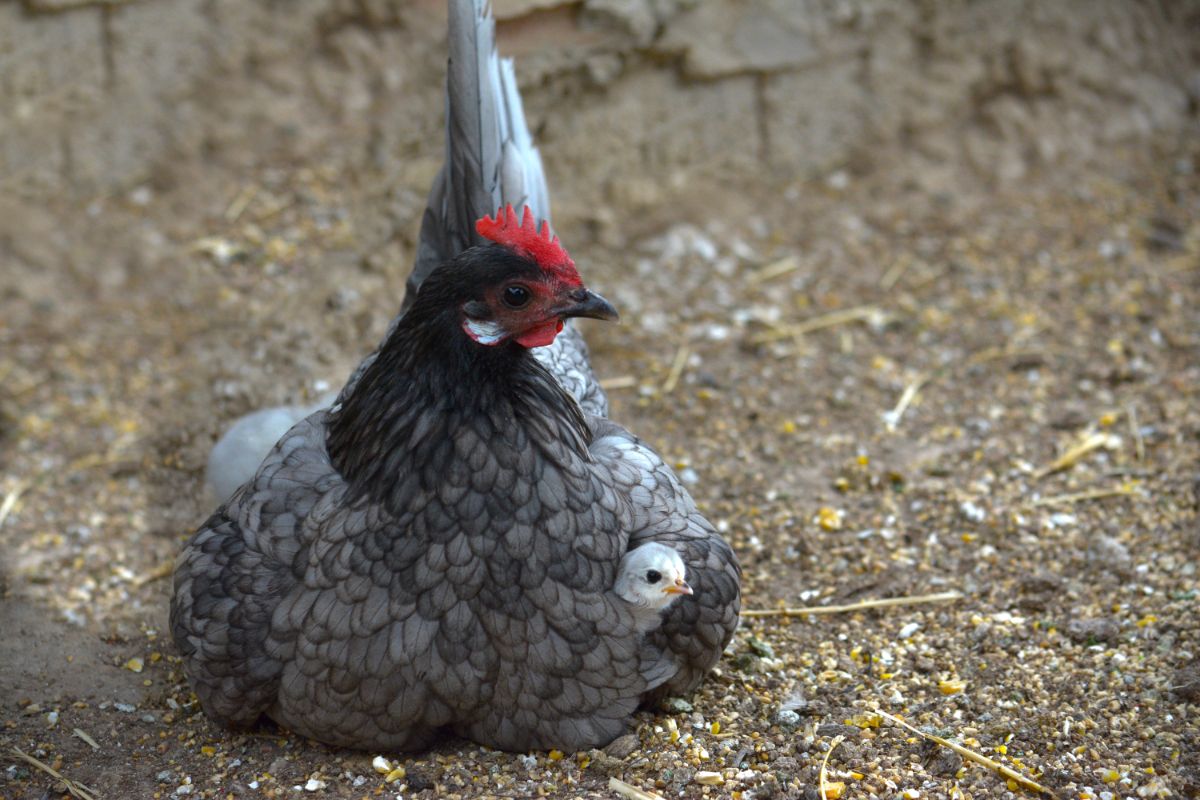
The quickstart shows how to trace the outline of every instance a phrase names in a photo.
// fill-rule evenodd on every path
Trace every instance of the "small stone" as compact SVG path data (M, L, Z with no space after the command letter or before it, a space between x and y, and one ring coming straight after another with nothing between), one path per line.
M685 699L677 697L669 697L662 701L661 708L668 713L679 714L691 713L694 709L693 705Z
M1110 536L1102 535L1097 537L1089 549L1088 556L1089 560L1107 571L1119 574L1128 571L1132 564L1132 557L1128 548L1120 541Z
M1110 640L1119 633L1119 624L1110 618L1096 618L1094 619L1081 619L1071 620L1066 627L1066 633L1073 641L1085 644L1103 642Z
M963 758L958 753L943 748L927 763L927 770L932 774L944 777L949 777L956 774L963 764Z
M984 509L975 503L970 501L965 501L960 504L959 509L963 517L972 522L980 523L986 519L987 513Z
M174 779L173 773L169 770L164 770L157 773L156 780L159 783L168 783Z
M1190 664L1175 671L1171 681L1171 691L1179 697L1188 702L1193 703L1200 702L1200 657Z
M781 709L773 715L771 722L784 728L796 728L800 723L800 716L796 711L789 709Z
M640 748L641 743L639 738L634 734L625 734L612 742L604 748L604 752L613 758L624 759Z
M747 641L747 645L754 654L762 658L768 658L773 659L775 655L773 648L766 642L752 636Z
M304 790L308 792L315 792L325 788L327 786L326 782L315 778L310 778L304 785Z
M694 777L694 781L698 784L715 786L724 784L724 778L721 773L709 771L697 771Z
M832 737L841 736L847 739L857 739L861 734L861 730L856 726L838 723L827 723L817 728L816 732L818 736L827 737Z
M407 784L411 792L418 792L433 788L436 784L421 772L414 771L410 771L407 780Z

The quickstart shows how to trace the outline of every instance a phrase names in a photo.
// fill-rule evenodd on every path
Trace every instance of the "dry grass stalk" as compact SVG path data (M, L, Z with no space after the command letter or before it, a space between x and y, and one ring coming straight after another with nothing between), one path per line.
M771 280L796 270L799 266L799 260L794 256L790 255L766 265L753 273L749 278L748 283L753 285Z
M18 748L12 747L12 752L29 764L59 781L67 792L80 800L96 800L90 788L83 784L69 779L50 766L24 752Z
M827 779L827 764L834 749L844 740L844 736L838 735L832 741L829 747L826 751L823 757L819 773L819 795L822 800L830 800L830 788Z
M631 375L624 375L605 379L599 381L600 387L608 391L632 388L637 385L637 380L635 376Z
M1049 475L1069 468L1073 466L1089 454L1098 449L1115 447L1118 442L1117 437L1105 432L1093 432L1077 445L1069 449L1053 462L1034 473L1034 479L1040 479Z
M258 191L257 187L253 185L246 185L239 192L230 203L223 215L226 222L236 222L256 195Z
M795 608L761 609L742 610L741 617L782 617L786 618L813 615L844 613L879 608L946 602L962 599L963 595L955 591L923 595L875 599L844 605L799 607Z
M654 793L645 791L614 777L610 777L609 782L609 788L629 800L664 800L661 795Z
M80 728L73 728L73 734L85 742L95 750L99 750L100 746L93 738Z
M160 565L149 572L138 576L132 581L132 586L136 587L140 587L157 580L171 576L174 570L174 562L167 562Z
M1 527L16 505L24 491L28 488L29 484L27 481L21 480L9 491L0 504L0 525Z
M1042 498L1033 501L1027 504L1027 507L1032 508L1055 505L1067 505L1085 501L1116 496L1128 496L1133 494L1133 488L1127 484L1122 486L1106 489L1097 489Z
M881 316L885 313L877 305L867 305L831 312L793 325L781 325L750 340L754 344L763 344L789 338L798 338L808 333L843 324Z
M895 432L904 413L919 393L920 389L935 376L927 373L920 376L906 387L899 399L895 407L884 415L888 432Z
M895 432L905 412L925 386L959 367L970 367L1001 359L1043 354L1036 350L1017 350L1011 344L1003 347L991 347L980 350L958 364L948 365L932 372L921 374L905 388L893 409L884 413L885 424L888 432Z
M881 279L880 283L880 287L886 291L892 289L902 276L914 264L914 259L908 256L903 256L896 261L886 272Z
M876 707L873 712L912 732L923 738L953 750L964 758L989 768L1025 787L1055 797L1054 793L1050 789L1009 767L961 745L956 744L941 737L923 732L905 721Z
M667 378L662 387L662 395L668 395L674 391L681 377L690 353L688 346L686 344L680 346L677 350Z
M1135 450L1137 461L1141 464L1145 459L1145 446L1144 439L1141 433L1139 421L1137 415L1136 408L1131 402L1126 409L1126 413L1131 433L1135 443Z

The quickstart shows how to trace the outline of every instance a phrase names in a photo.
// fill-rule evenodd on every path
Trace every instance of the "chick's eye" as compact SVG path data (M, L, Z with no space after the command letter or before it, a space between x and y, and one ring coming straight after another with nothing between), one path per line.
M532 295L527 287L520 285L510 285L504 289L502 296L504 304L510 308L517 309L524 307L530 300Z
M646 574L646 579L648 583L653 584L657 583L662 577L660 572L656 570L649 570Z

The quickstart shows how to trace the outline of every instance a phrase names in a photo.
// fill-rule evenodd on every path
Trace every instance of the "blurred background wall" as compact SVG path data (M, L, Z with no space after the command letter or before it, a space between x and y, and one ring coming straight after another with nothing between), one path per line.
M625 206L661 202L664 194L709 177L786 182L787 178L902 167L931 187L957 170L1000 182L1018 181L1032 169L1104 161L1111 147L1194 133L1200 90L1200 3L1006 0L496 0L502 52L516 56L528 112L547 159L557 197L600 199ZM382 0L10 0L0 3L0 182L3 195L33 199L104 194L150 181L162 186L185 179L189 164L235 168L253 160L335 154L348 170L421 186L440 160L445 13L440 0L401 2Z

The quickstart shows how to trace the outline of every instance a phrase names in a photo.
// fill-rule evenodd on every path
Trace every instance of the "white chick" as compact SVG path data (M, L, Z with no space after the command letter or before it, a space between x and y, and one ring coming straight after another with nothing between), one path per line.
M627 552L620 563L613 592L632 605L639 631L644 633L655 627L661 620L661 613L681 596L694 594L686 579L686 566L677 551L662 544L650 542Z

